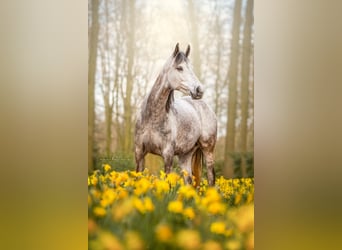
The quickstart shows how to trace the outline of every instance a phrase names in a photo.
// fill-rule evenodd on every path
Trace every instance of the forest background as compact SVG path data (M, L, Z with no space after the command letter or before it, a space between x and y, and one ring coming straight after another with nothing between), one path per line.
M179 42L183 51L189 43L191 47L190 59L196 74L205 87L204 99L215 112L218 119L218 141L216 147L216 171L226 177L254 177L254 66L253 53L254 49L253 0L197 0L176 1L108 0L89 0L89 33L88 110L88 171L99 168L105 163L120 169L134 169L134 134L135 114L145 96L153 84L162 66L171 53L176 43ZM146 166L153 172L158 172L163 164L161 157L151 155L146 155Z

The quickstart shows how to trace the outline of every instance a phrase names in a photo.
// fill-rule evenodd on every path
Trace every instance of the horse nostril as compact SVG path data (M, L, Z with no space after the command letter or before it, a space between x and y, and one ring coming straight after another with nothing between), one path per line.
M201 97L203 93L203 91L200 86L197 86L196 89L196 95L199 97Z
M200 87L198 85L196 88L196 93L199 93L200 89Z

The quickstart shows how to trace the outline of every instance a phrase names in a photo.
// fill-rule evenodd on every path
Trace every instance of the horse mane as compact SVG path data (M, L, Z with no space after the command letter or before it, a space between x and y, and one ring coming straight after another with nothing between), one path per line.
M183 52L178 52L174 58L174 60L175 61L172 61L173 57L170 58L165 64L161 73L160 73L155 81L154 86L160 86L161 82L162 84L163 77L166 72L166 70L170 67L171 63L173 62L177 65L183 62L183 61L188 62L188 59L185 53ZM171 90L167 98L165 109L167 113L169 112L172 104L173 104L174 100L174 90ZM154 95L156 90L154 87L153 87L149 95L148 96L147 102L149 102L149 100L151 97L151 95ZM149 117L151 114L151 112L148 108L145 113L144 116Z
M166 112L168 113L172 104L174 101L174 90L171 90L171 91L168 97L166 104Z

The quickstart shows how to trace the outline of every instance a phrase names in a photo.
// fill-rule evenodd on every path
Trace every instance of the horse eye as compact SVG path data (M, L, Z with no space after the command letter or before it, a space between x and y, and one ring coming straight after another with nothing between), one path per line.
M176 68L178 71L183 71L183 67L180 66Z

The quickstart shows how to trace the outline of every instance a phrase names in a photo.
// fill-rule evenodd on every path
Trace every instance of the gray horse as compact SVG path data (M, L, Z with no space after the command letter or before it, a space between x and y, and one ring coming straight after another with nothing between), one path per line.
M147 153L157 154L163 158L165 166L165 173L170 173L171 171L174 156L178 156L181 169L189 174L185 179L185 183L192 183L192 174L195 178L195 182L198 187L200 182L202 167L202 157L204 156L207 168L208 185L215 185L214 156L214 149L217 137L217 120L215 114L203 100L201 100L203 93L203 87L194 73L188 58L190 51L190 46L188 45L186 52L179 51L179 44L177 43L172 56L168 59L156 80L150 92L146 97L143 102L140 112L138 112L135 130L135 157L137 166L136 171L144 171L144 158ZM177 90L187 95L181 98L174 98L174 91Z

